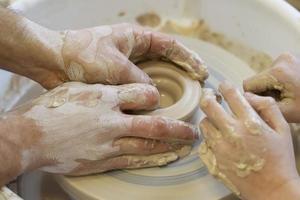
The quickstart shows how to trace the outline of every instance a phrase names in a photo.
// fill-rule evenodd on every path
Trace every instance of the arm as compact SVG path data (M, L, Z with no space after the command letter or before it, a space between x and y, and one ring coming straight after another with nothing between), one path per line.
M101 26L78 30L68 30L63 32L53 31L39 25L4 8L0 8L0 65L5 69L28 77L38 82L46 88L53 88L64 82L71 81L78 81L89 83L121 84L138 82L141 83L151 83L151 79L135 65L135 62L146 59L156 59L163 58L181 66L190 74L192 78L203 81L209 76L205 65L198 55L188 49L176 40L167 35L156 32L137 26L129 24L120 24L109 26Z
M0 67L6 70L22 75L26 76L40 83L48 88L54 87L67 79L64 74L64 69L63 60L61 54L61 50L63 42L62 35L58 32L47 29L34 23L29 20L14 13L0 6L0 25L1 29L0 34Z
M28 170L40 167L39 164L31 164L34 162L22 162L22 153L25 149L29 148L37 143L40 136L40 134L37 130L37 128L32 120L21 117L19 114L13 112L1 116L0 121L0 164L0 187L12 180L22 173Z

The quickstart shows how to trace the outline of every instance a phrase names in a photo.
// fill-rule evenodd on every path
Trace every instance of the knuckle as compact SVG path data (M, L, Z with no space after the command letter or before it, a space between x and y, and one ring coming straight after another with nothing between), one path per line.
M155 132L156 132L158 136L162 137L167 135L168 131L168 124L164 118L160 117L153 117L152 120L152 126L154 130L155 128Z
M295 58L292 54L288 53L285 53L281 54L275 62L278 61L286 61L290 63L295 62Z
M148 101L150 105L155 105L159 103L160 96L158 91L155 87L151 86L152 87L148 87L148 92L147 90L146 95L147 101Z
M266 97L266 100L267 104L271 105L275 105L275 103L276 103L274 98L270 97Z
M229 96L236 96L237 92L237 89L232 87L230 87L225 90L225 94L227 94Z
M213 107L215 99L215 96L212 94L208 93L204 93L202 96L203 96L200 100L200 104L201 108L207 108L205 107L209 108Z
M276 105L276 100L275 102L274 98L270 97L264 97L263 102L264 106L267 107L272 107Z

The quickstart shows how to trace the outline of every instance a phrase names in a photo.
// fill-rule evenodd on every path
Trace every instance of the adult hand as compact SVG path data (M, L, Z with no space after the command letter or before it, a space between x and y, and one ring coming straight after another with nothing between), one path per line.
M61 85L27 104L18 108L8 115L5 119L19 121L19 118L23 119L22 126L27 125L22 129L30 132L25 137L33 141L20 150L22 169L35 168L41 168L45 171L70 175L81 175L102 172L114 169L147 167L165 165L170 162L177 160L180 152L185 145L191 145L198 136L198 129L184 122L161 117L131 115L121 112L127 110L141 110L154 109L158 105L159 95L155 87L144 84L131 84L119 86L106 86L98 84L92 85L72 82ZM18 116L13 118L9 116Z
M220 85L219 90L228 104L233 114L226 112L224 108L218 103L213 92L208 90L202 95L201 106L207 117L201 122L200 127L204 136L200 149L200 156L212 174L223 181L229 188L244 199L253 199L257 200L270 199L300 199L300 194L298 189L300 182L299 178L295 165L295 160L291 135L289 127L276 104L274 100L270 97L261 97L247 92L243 97L240 92L229 83L225 82Z
M244 81L244 91L250 92L266 96L273 96L276 100L279 107L284 116L288 122L300 122L300 64L299 59L289 54L284 54L279 57L273 64L272 68L269 69L248 79Z
M77 30L69 30L61 32L48 29L33 22L6 9L0 7L0 23L1 27L0 38L0 68L25 76L39 83L44 87L48 89L56 87L64 82L77 81L88 83L116 84L135 83L151 83L151 79L133 63L146 59L163 59L175 63L187 71L192 78L203 82L208 76L207 69L198 55L190 50L170 36L131 24L120 24L109 26L101 26Z
M129 24L120 24L109 26L103 26L80 30L70 31L66 32L62 51L65 67L65 71L68 79L74 81L80 81L90 83L97 83L120 84L137 82L142 83L151 83L150 78L133 63L140 60L159 58L166 59L179 65L185 69L190 74L192 78L204 81L208 75L206 69L201 59L193 52L189 50L176 40L169 36L161 33L151 31L141 27Z

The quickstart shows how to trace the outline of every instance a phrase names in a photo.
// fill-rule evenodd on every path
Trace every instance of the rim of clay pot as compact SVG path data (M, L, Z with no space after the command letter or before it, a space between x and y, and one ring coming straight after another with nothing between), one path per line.
M143 112L145 114L153 116L161 116L170 117L175 119L186 120L191 116L196 109L199 104L200 97L201 93L201 86L199 82L190 78L186 72L173 64L168 62L160 61L149 61L138 64L139 67L150 76L156 85L156 86L162 96L162 92L172 101L166 104L173 104L163 108L159 108L153 111Z

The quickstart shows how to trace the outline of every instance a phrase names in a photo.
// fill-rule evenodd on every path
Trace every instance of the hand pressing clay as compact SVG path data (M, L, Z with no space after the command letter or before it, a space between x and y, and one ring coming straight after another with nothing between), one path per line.
M201 158L208 168L210 173L222 181L226 186L243 199L254 199L258 200L273 199L279 199L282 194L287 195L292 197L298 190L293 190L300 182L295 165L295 160L291 135L289 127L274 100L269 97L262 97L248 93L243 96L237 89L227 82L223 82L218 89L228 104L233 114L228 113L224 109L217 101L213 91L209 90L204 90L200 103L202 109L207 117L199 124L203 135L203 140L199 150Z
M121 24L100 26L76 30L54 31L41 26L25 18L7 10L0 8L1 14L3 20L2 25L0 41L3 47L0 51L0 64L3 69L25 76L41 84L44 88L49 89L56 87L65 82L74 81L78 81L91 84L94 83L111 84L116 85L130 83L151 83L149 76L137 67L135 63L142 60L157 59L163 59L176 64L183 68L193 79L204 82L208 75L207 69L201 58L194 52L190 50L178 41L170 36L135 25L125 23Z
M300 122L300 105L300 80L299 76L300 72L300 64L299 59L289 54L283 54L274 62L272 68L271 68L244 81L244 91L251 92L259 95L266 96L271 96L276 100L279 107L284 116L288 122Z
M156 60L157 61L149 61L143 62L138 64L139 67L150 76L159 92L160 96L160 103L159 108L153 111L143 112L143 114L154 116L163 116L170 117L174 119L187 120L195 113L195 111L199 104L199 100L201 95L201 86L199 82L200 81L192 80L184 70L180 69L173 63Z
M2 116L1 126L8 133L6 139L9 143L0 147L6 149L8 157L12 153L17 160L1 165L1 172L8 168L15 173L7 173L4 180L0 180L1 184L26 171L39 168L44 171L68 175L82 175L103 172L115 169L149 167L165 165L176 160L191 150L185 145L191 145L198 137L198 128L184 122L164 117L154 116L146 116L123 114L123 110L151 110L157 108L159 101L159 94L155 87L145 84L132 84L119 86L89 85L82 83L71 82L62 85L54 89ZM13 126L12 123L20 124L23 126ZM20 127L22 131L16 129Z

